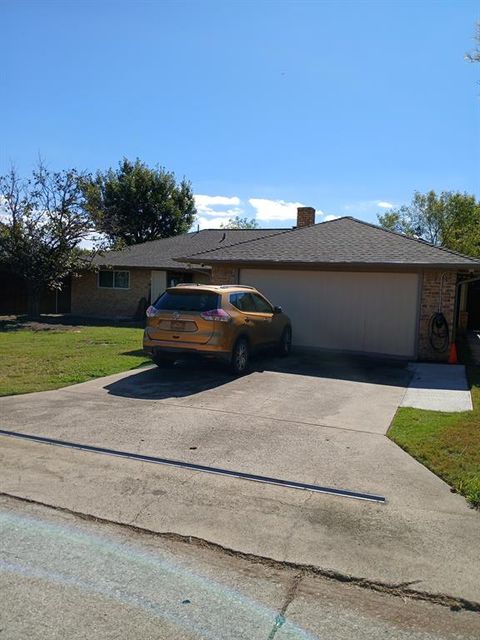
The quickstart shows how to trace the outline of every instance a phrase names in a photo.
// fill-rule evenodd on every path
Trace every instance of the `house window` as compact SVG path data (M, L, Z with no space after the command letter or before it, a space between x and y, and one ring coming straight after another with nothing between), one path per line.
M103 288L125 289L129 289L130 271L124 271L100 270L98 274L98 287Z
M188 272L179 272L167 271L167 287L174 287L178 284L183 283L193 283L193 274Z

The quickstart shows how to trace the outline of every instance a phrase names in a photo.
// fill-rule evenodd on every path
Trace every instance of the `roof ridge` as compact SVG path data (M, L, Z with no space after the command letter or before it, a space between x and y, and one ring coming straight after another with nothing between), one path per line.
M269 237L286 234L296 229L292 229L288 228L287 229L277 230L272 230L277 232L267 234L258 238L248 239L237 242L219 247L217 247L204 251L200 251L192 254L188 257L192 257L200 255L207 254L223 249L227 247L229 248L238 246L243 244L252 243L262 240ZM173 258L181 263L186 261L187 256Z
M413 241L450 254L456 256L468 259L476 263L480 263L480 259L447 248L439 245L436 245L423 239L408 235L389 229L383 227L379 225L356 218L352 216L345 216L353 221L394 235L405 239Z
M119 249L107 249L97 255L103 257L110 255L126 252L155 243L171 240L176 240L183 237L194 237L201 233L213 231L221 233L222 232L238 231L247 232L249 231L258 232L266 231L279 232L287 231L291 229L286 227L270 228L238 229L227 229L219 227L217 228L210 228L188 231L183 233L161 238L157 238L153 240L148 240L140 243L129 245ZM257 240L257 238L246 240L247 241ZM261 237L266 237L271 234L267 234Z
M228 245L229 248L248 243L254 243L264 239L273 235L282 235L286 233L293 233L298 231L302 231L306 229L311 229L312 227L335 222L345 219L354 219L349 216L342 216L334 219L321 221L312 225L307 225L299 227L297 226L290 228L280 228L275 230L279 232L277 233L270 234L257 238L244 240L240 242L234 243ZM191 254L189 257L193 257L202 254L209 254L221 250L226 247L215 247L215 248ZM184 261L180 257L175 260Z
M204 231L258 231L256 232L262 231L281 230L279 231L288 230L292 229L289 227L261 228L263 227L247 228L235 228L217 227L212 228L205 228L198 231L188 232L189 233L196 233Z

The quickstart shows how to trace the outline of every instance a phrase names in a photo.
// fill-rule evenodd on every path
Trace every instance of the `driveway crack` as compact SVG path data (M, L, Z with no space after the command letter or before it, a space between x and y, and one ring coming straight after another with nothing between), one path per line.
M186 409L240 416L243 420L248 417L277 422L324 428L343 431L368 434L378 436L383 436L384 432L373 431L353 428L336 426L305 420L296 420L292 418L281 418L270 415L263 415L259 413L247 413L243 411L236 411L183 403L177 403L166 400L162 404Z
M134 525L141 514L156 501L158 501L157 495L151 499L146 502L139 510L134 517L129 523L129 525Z
M281 608L275 619L274 624L266 640L273 640L278 632L286 622L286 612L288 607L294 599L297 593L299 585L304 576L305 572L306 571L302 570L297 573L294 576L287 592L285 599Z

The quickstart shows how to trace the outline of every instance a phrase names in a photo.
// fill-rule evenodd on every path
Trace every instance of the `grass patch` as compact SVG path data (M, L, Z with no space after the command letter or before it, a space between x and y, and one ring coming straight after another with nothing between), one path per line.
M397 444L463 495L473 506L480 507L480 367L468 365L467 372L470 383L474 408L473 412L453 413L434 412L409 408L399 408L387 435Z
M19 325L13 329L11 325L0 330L0 396L11 395L54 389L89 380L94 378L132 369L148 361L141 350L143 329L138 327L86 326L57 326L44 330L35 329L28 325Z

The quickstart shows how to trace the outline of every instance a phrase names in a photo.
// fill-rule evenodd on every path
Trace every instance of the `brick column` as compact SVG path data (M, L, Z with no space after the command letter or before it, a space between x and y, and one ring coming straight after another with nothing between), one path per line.
M448 347L445 352L440 353L434 350L430 343L430 322L432 315L439 310L439 304L441 304L440 310L444 315L448 323L451 340L454 325L455 303L457 276L457 272L444 272L440 271L426 270L423 274L420 308L420 313L418 337L418 360L441 361L447 361L449 353Z

